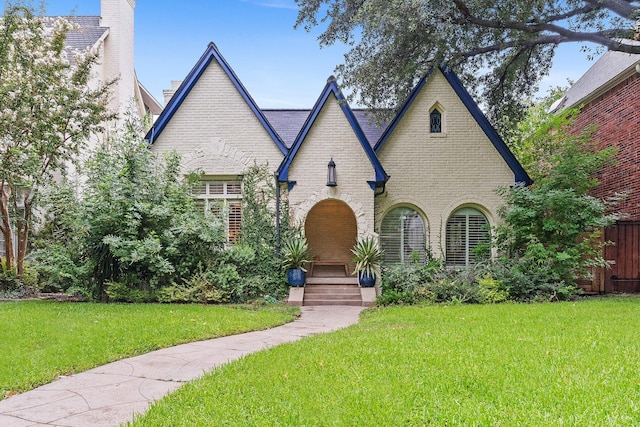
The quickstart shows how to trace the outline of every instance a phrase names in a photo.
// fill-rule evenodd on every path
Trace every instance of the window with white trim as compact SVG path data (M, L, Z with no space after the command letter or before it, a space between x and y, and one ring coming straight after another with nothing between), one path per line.
M490 238L489 223L487 219L481 212L473 208L467 207L458 210L452 215L447 222L446 229L446 264L449 266L467 266L476 262L476 255L474 250L481 244L490 242Z
M209 212L221 218L225 223L226 230L229 241L233 242L239 237L241 229L242 213L242 181L203 180L198 184L193 187L192 191L196 200L197 204L203 208L205 212Z
M420 262L424 262L426 257L426 240L425 225L421 216L414 210L408 207L397 207L388 212L382 220L380 231L380 238L381 248L384 252L383 262L385 265L398 264L407 264L415 261Z

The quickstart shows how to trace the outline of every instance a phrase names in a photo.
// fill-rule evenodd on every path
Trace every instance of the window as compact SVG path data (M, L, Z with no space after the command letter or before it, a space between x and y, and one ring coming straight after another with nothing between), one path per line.
M456 211L449 219L446 226L446 264L449 266L467 266L476 262L476 255L474 251L481 243L490 243L489 223L485 216L478 210L471 208L463 208Z
M430 133L442 133L442 115L440 111L436 108L434 108L430 113Z
M229 241L233 242L238 238L240 234L242 215L242 183L239 181L227 181L207 180L201 182L197 185L192 190L197 202L204 210L218 216L224 220Z
M380 233L380 237L381 247L384 251L383 263L387 265L394 264L401 264L410 263L414 261L424 262L426 251L426 239L424 222L421 216L413 209L406 207L399 207L393 209L383 218Z

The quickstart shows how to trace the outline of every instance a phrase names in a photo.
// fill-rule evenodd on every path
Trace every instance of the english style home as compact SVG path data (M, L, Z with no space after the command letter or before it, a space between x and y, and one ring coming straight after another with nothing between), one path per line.
M211 43L186 77L146 136L154 153L175 150L181 154L185 171L200 169L205 173L198 197L206 204L216 199L226 205L228 233L232 239L240 230L243 173L254 164L268 164L288 199L293 222L301 224L316 263L350 264L350 249L359 237L376 236L385 252L385 263L397 263L426 258L427 254L444 257L450 266L462 266L473 262L473 248L487 237L488 227L498 223L497 209L503 202L495 191L497 187L530 182L529 177L461 84L454 73L444 68L435 68L419 82L393 120L384 128L376 126L364 111L350 108L332 76L320 90L318 100L311 110L262 110L254 101L216 46ZM335 175L328 178L330 167Z

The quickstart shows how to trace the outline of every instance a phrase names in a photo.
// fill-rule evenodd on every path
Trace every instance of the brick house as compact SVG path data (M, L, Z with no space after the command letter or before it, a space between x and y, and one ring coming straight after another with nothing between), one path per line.
M592 195L599 197L607 197L617 192L626 194L627 198L619 204L618 209L626 216L612 227L605 230L605 239L615 243L605 249L605 259L613 261L612 268L600 272L586 289L596 292L640 292L640 56L620 52L608 51L565 93L560 104L565 108L583 106L573 125L576 132L594 124L598 127L593 136L600 148L611 146L618 148L617 164L606 169L600 176L601 183Z
M175 149L182 155L184 171L199 169L205 173L198 197L207 200L221 200L227 205L229 234L235 235L241 217L242 175L254 163L269 164L289 202L292 220L301 225L309 243L311 254L318 264L350 265L350 249L358 238L375 236L384 250L386 264L408 262L431 254L444 257L450 266L466 265L473 261L473 248L487 237L488 229L499 221L497 211L503 200L495 192L497 187L531 180L453 73L445 68L435 68L419 82L393 120L385 127L376 126L363 110L350 108L333 77L329 78L311 110L264 110L258 107L216 46L212 42L179 87L146 137L155 153ZM327 181L329 164L335 165L335 183ZM343 277L346 268L339 268Z

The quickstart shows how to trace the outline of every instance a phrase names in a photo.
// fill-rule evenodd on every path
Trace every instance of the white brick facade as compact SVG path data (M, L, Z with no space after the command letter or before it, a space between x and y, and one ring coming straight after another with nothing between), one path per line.
M353 212L356 235L361 238L378 234L384 215L395 207L410 206L422 216L428 232L427 244L434 255L443 255L445 228L449 216L460 207L474 207L486 216L492 226L498 222L497 211L502 202L495 191L498 187L512 185L516 176L528 178L460 85L455 87L451 76L436 69L415 92L375 153L364 137L350 110L337 97L339 92L330 79L316 107L286 156L281 138L271 132L272 127L264 118L215 47L211 44L208 51L194 68L147 136L156 152L176 150L183 155L185 171L202 169L207 176L240 176L252 162L269 165L283 183L293 185L288 195L293 220L302 227L310 210L325 200L342 200ZM435 105L442 114L442 133L430 134L429 114ZM327 186L327 165L332 158L335 162L337 187ZM369 183L387 178L384 194L376 196ZM331 204L326 205L326 213L331 211ZM345 222L343 209L340 218ZM216 58L207 63L212 54Z
M390 177L385 195L376 198L376 230L385 214L394 207L402 205L411 206L421 214L430 233L429 238L434 255L439 256L444 245L445 228L448 217L457 209L464 206L471 206L483 212L493 226L498 221L497 210L502 201L495 191L498 187L512 185L514 181L514 175L440 71L435 71L377 155ZM438 105L442 113L443 133L434 135L429 132L429 113L434 105Z
M267 163L275 170L282 160L283 155L243 98L219 64L214 61L209 65L167 125L160 136L153 144L153 150L157 152L175 150L183 156L185 171L201 169L205 175L218 176L231 176L242 175L246 169L255 162L259 164Z
M335 97L331 95L325 104L292 163L288 179L297 183L289 195L289 200L294 219L302 224L309 210L317 203L326 199L335 199L343 201L351 207L356 217L359 237L365 237L373 232L374 216L374 202L373 191L366 182L374 179L374 171L359 141ZM327 187L327 165L332 158L336 165L337 187Z

